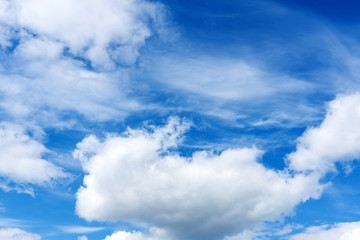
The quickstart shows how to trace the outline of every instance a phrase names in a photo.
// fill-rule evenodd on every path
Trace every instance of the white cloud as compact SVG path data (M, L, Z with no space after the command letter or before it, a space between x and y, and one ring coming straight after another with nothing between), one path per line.
M147 69L142 77L150 80L149 88L154 87L166 90L170 95L164 108L169 108L174 111L196 112L205 115L219 118L234 126L244 125L254 128L254 121L259 126L265 123L269 125L278 124L286 127L301 126L319 119L319 109L309 102L305 96L313 93L316 83L301 79L297 76L292 76L287 73L277 71L265 64L248 60L244 57L229 56L225 57L212 56L208 53L198 56L181 53L157 57L152 56L147 61L143 61Z
M320 239L333 240L356 240L360 239L360 222L346 222L342 223L338 223L332 226L326 225L319 226L309 227L302 233L296 234L289 237L289 240L316 240Z
M0 68L0 109L16 119L34 122L42 126L67 126L75 124L72 119L65 122L65 118L74 113L80 114L92 121L121 120L130 112L144 109L138 102L128 97L129 72L128 68L115 67L115 62L129 67L135 62L139 54L139 49L145 44L145 40L151 35L152 27L160 29L163 8L161 4L139 0L126 0L122 1L110 0L103 1L99 0L87 1L27 0L0 0L0 44L3 48L13 46L13 50L3 53Z
M22 220L7 218L0 217L0 227L5 228L21 228L26 227L26 225Z
M41 240L41 238L39 235L26 232L20 229L16 228L0 228L0 239L5 240Z
M120 220L140 224L144 223L161 228L180 239L189 238L217 239L225 235L239 232L264 220L272 221L291 213L294 206L312 197L317 198L324 187L318 184L318 175L300 175L292 176L285 172L280 172L268 169L258 162L262 152L255 148L228 149L219 154L205 151L195 152L192 157L186 159L168 148L177 148L183 132L188 128L188 123L172 117L166 126L158 128L154 127L153 131L141 130L129 130L121 135L109 135L102 141L91 135L78 144L74 156L81 160L83 168L87 174L84 178L84 187L80 188L77 194L76 213L87 220L110 221Z
M141 106L135 101L127 98L125 92L127 81L127 74L122 72L110 74L106 73L95 72L85 69L81 62L69 59L53 59L54 55L57 55L57 48L55 43L39 39L32 39L30 43L26 42L17 49L15 54L22 55L22 60L16 60L10 72L17 72L19 67L15 64L21 64L20 73L4 73L0 77L0 91L1 95L0 102L0 106L8 113L12 116L34 120L44 125L57 125L62 114L72 112L76 112L86 117L87 119L100 121L112 119L121 119L129 112L141 109ZM47 53L37 56L38 52L36 48L44 49ZM25 55L29 57L29 59L24 60Z
M80 236L79 235L78 240L87 240L89 239L85 236Z
M348 95L341 95L329 103L327 114L320 126L316 127L310 128L299 138L296 151L288 155L287 159L291 168L299 171L314 170L322 172L326 172L333 168L335 162L358 159L360 155L360 92Z
M162 5L141 0L126 0L122 1L110 0L103 1L99 0L86 1L86 0L75 1L67 0L60 1L54 0L2 0L0 6L0 12L4 14L0 19L3 23L16 29L26 29L32 33L61 42L68 47L71 53L88 58L95 66L110 67L113 65L113 61L126 65L133 64L137 57L139 49L151 34L151 30L148 24L151 21L158 21L161 17Z
M20 194L22 194L22 193L31 195L33 198L35 195L34 190L31 186L20 184L13 184L11 183L11 179L7 179L5 182L1 182L0 185L0 189L1 189L5 192L15 191L16 192Z
M240 101L253 100L259 98L269 97L279 93L308 91L312 88L310 84L290 77L285 75L273 74L262 70L257 67L245 62L240 59L222 59L206 57L198 57L194 58L188 57L169 56L160 58L152 62L151 69L153 71L147 74L153 74L154 79L176 89L190 92L199 96L214 98L218 100L233 100Z
M96 232L106 229L103 227L95 227L77 226L58 226L59 229L67 233L72 233L83 234Z
M147 238L145 237L144 237L142 233L138 232L131 232L119 231L115 233L114 233L111 235L106 237L105 240L144 240Z
M31 35L23 32L21 41L17 47L16 46L15 53L16 57L21 58L32 61L40 60L44 60L48 61L55 60L62 56L63 48L64 48L64 44L60 42L50 40L49 38L43 37L39 38L35 38Z
M25 184L29 183L42 185L43 184L49 183L54 180L67 177L67 174L60 168L42 158L42 155L48 151L41 143L27 135L25 129L19 126L7 123L1 123L0 126L0 176L18 184Z
M148 231L144 232L138 232L134 231L130 232L124 231L118 231L106 237L104 240L164 240L169 239L165 231L162 230L157 228L152 228Z

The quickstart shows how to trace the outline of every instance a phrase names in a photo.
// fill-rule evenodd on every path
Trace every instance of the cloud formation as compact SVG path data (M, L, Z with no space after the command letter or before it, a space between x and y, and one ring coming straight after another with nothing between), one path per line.
M5 240L41 240L41 238L39 235L26 232L20 229L16 228L0 228L0 239Z
M151 21L155 22L160 19L162 8L160 4L152 3L141 0L132 0L116 1L112 0L100 1L101 0L87 1L83 0L74 2L70 0L61 1L53 0L29 0L31 1L18 0L10 1L6 0L2 0L0 6L0 12L4 14L0 19L2 23L14 30L20 30L25 29L35 35L46 37L64 44L72 54L89 59L94 66L99 66L107 68L112 66L114 61L120 64L130 65L134 63L139 54L139 49L151 34L151 30L148 24ZM3 33L2 38L7 35Z
M121 119L129 112L137 110L141 108L137 102L127 98L125 93L126 83L128 78L126 73L120 72L110 74L108 73L96 72L86 69L80 61L68 58L58 59L61 44L52 42L45 39L29 39L29 40L19 44L15 51L15 55L12 64L7 68L11 70L0 72L0 92L2 96L0 98L0 106L12 117L30 119L43 125L58 125L62 116L74 112L80 114L90 120L97 121L102 121L116 118ZM14 73L19 68L18 64L21 64L21 74Z
M320 239L335 240L356 240L360 239L360 222L345 222L343 223L338 223L332 226L328 225L315 226L306 228L306 229L303 233L295 234L289 237L289 240L316 240Z
M205 57L177 56L171 55L158 58L151 66L152 71L146 74L152 76L157 81L161 82L167 86L179 90L186 91L199 96L210 98L214 98L218 101L245 101L250 100L254 101L258 98L265 98L281 93L309 91L311 88L311 84L305 82L285 75L281 75L264 71L258 67L238 58L219 59L214 57Z
M137 0L116 1L112 0L100 1L81 1L33 0L28 1L20 0L11 1L5 0L0 0L0 109L12 118L35 122L42 126L72 125L64 120L71 114L79 114L92 121L120 120L130 112L143 109L140 103L128 97L129 72L139 55L139 49L145 44L145 40L162 27L163 6L159 3Z
M138 232L134 231L130 232L124 231L117 231L110 235L106 236L107 237L103 240L164 240L169 238L166 234L166 232L160 229L155 228L151 228L148 232L144 233L145 232Z
M67 233L71 233L84 234L96 232L106 229L103 227L96 227L78 226L58 226L58 228L62 231L66 232Z
M1 123L0 126L0 176L17 184L26 184L28 183L42 185L53 181L59 179L67 177L67 175L62 168L58 167L42 158L42 155L48 151L45 146L35 139L27 136L25 128L7 123Z
M317 198L324 187L319 184L317 175L299 175L293 176L284 171L276 171L266 168L259 162L262 152L255 147L251 148L228 149L218 154L207 151L195 152L192 157L184 158L173 150L178 146L183 134L188 129L189 124L176 118L171 118L165 127L152 127L152 130L129 130L121 135L108 135L105 140L100 140L91 134L77 145L74 156L82 162L83 169L87 174L84 178L84 186L80 188L77 194L76 212L81 217L89 221L115 221L120 220L140 224L144 223L164 229L173 239L219 239L226 235L234 234L265 220L276 220L292 212L294 206L311 198Z
M310 170L325 173L330 170L333 169L336 162L358 159L360 155L360 93L353 93L355 94L341 95L329 103L327 113L322 123L317 127L310 128L299 138L296 151L288 155L287 160L291 169L299 171L305 171Z

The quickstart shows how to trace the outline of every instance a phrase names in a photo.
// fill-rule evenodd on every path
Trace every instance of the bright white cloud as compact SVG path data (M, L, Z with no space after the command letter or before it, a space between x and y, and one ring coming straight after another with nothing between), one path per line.
M296 234L289 237L289 240L317 240L321 239L332 240L356 240L360 239L360 222L347 222L343 223L339 223L332 226L326 225L312 227L308 227L303 233Z
M61 120L75 112L93 121L120 120L130 112L144 109L137 101L128 98L129 68L116 68L115 63L129 67L135 62L139 54L139 50L151 34L153 28L161 28L162 4L140 0L126 0L122 1L110 0L103 1L99 0L90 1L84 0L77 1L67 0L63 1L53 0L18 0L12 1L0 0L0 46L5 47L13 46L14 50L4 53L0 68L0 109L11 116L35 122L43 126L72 125L70 121ZM16 44L12 42L16 38ZM92 65L96 70L91 69Z
M111 235L106 237L105 240L144 240L148 238L144 237L142 233L138 232L131 232L119 231L115 233L114 233Z
M89 239L85 236L80 236L79 235L78 240L87 240Z
M161 228L181 239L190 238L217 239L225 235L239 232L264 220L276 220L291 212L294 206L312 197L318 197L323 187L319 183L316 175L300 175L292 176L285 172L279 172L268 169L258 162L262 152L255 148L228 149L219 154L205 151L195 152L191 158L185 158L170 149L178 146L183 132L188 128L189 124L172 117L166 127L153 127L152 131L142 130L129 130L121 135L109 135L102 141L91 135L78 144L74 156L82 162L83 169L87 174L84 178L84 186L80 188L77 194L76 213L87 220L110 221L120 220L140 224L144 223Z
M20 229L16 228L0 228L0 239L5 240L41 240L41 238L39 235L26 232Z
M106 229L103 227L95 227L77 226L58 226L59 229L67 233L72 233L83 234L96 232Z
M124 231L118 231L106 237L104 240L163 240L170 239L166 232L160 229L156 228L152 228L148 231L144 232L138 232L134 231L130 232Z
M122 1L110 0L103 1L99 0L94 0L90 1L84 0L75 1L67 0L60 1L56 0L1 0L0 11L3 15L0 19L2 23L16 29L26 29L32 33L61 42L69 48L70 52L78 56L82 56L91 60L94 66L111 67L114 61L126 65L133 64L139 54L139 49L151 34L151 30L148 24L150 21L157 22L161 17L162 5L141 0L126 0Z
M345 95L341 95L329 103L327 113L325 118L319 127L310 128L298 139L298 143L296 151L288 155L287 159L289 163L290 168L300 171L313 170L320 171L324 173L334 167L334 162L358 159L360 155L360 93L354 93L356 94Z
M0 176L13 182L19 184L25 184L29 183L38 184L45 184L57 179L67 177L67 174L60 168L42 158L42 155L48 151L41 143L27 135L25 129L19 126L6 123L1 123L0 126Z

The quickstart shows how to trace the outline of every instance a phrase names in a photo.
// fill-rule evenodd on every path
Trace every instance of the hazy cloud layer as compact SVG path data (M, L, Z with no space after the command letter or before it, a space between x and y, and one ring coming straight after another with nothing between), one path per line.
M157 81L161 82L169 87L179 90L185 91L198 96L217 100L218 101L254 101L260 98L267 98L282 93L310 91L312 84L284 75L272 73L262 70L259 67L238 58L219 59L214 57L205 57L177 56L169 55L171 56L157 58L152 67L152 71L147 73Z

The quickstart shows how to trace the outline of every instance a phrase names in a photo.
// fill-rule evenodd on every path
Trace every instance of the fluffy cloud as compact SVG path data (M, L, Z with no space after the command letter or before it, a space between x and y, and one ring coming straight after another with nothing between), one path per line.
M168 239L168 238L165 231L156 228L152 228L147 232L138 232L134 231L132 232L122 231L118 231L106 237L104 240L163 240Z
M88 1L84 0L76 1L67 0L63 1L53 0L17 0L11 1L5 0L1 0L0 7L0 12L4 14L0 19L3 23L15 29L26 29L32 33L41 36L47 37L63 43L70 51L73 54L87 58L96 66L111 66L113 61L122 64L128 65L134 63L138 55L138 51L145 41L151 34L151 30L147 23L150 21L157 22L161 15L162 8L160 4L151 3L141 0L126 0L122 1L110 0L103 1L99 0Z
M137 110L141 108L137 102L127 98L124 93L126 87L127 73L120 72L111 74L91 71L86 69L80 61L65 58L61 60L57 58L61 51L61 44L52 42L45 39L31 39L20 43L13 56L7 61L12 63L5 72L0 70L0 105L6 112L12 116L26 118L30 118L45 125L55 124L62 114L74 112L81 114L88 119L100 121L112 119L116 118L120 119L131 111Z
M228 149L219 154L205 151L195 152L192 157L184 158L172 150L178 146L184 131L189 127L188 123L172 117L166 126L147 130L129 130L121 135L109 135L102 141L91 134L78 144L74 156L82 162L83 169L87 174L84 178L84 186L80 188L77 194L76 213L87 220L110 221L120 220L140 224L144 223L166 230L173 238L186 239L219 239L225 235L234 234L265 220L276 220L291 212L294 206L312 197L318 197L324 186L318 185L318 175L300 175L292 176L285 172L280 172L268 169L258 162L262 152L255 148Z
M338 96L337 98L329 103L328 110L325 118L319 127L310 128L298 139L299 143L295 152L288 155L287 159L289 163L290 168L300 171L312 170L319 171L324 173L334 167L334 163L338 161L342 161L358 159L360 155L360 93L354 93L356 94Z
M140 0L126 0L122 1L110 0L105 1L97 0L89 1L27 0L0 0L0 109L16 119L23 118L27 121L34 121L43 126L64 124L64 118L74 113L78 113L93 121L100 121L118 119L120 120L130 112L142 109L139 103L127 97L128 89L129 71L128 67L134 64L139 54L139 50L154 30L160 28L163 8L161 4Z
M16 228L0 228L0 239L5 240L41 240L41 238L39 235L26 232L20 229Z
M289 237L289 240L316 240L320 239L335 240L356 240L360 239L360 222L350 222L346 223L339 223L332 226L326 225L318 226L314 227L310 227L305 230L305 232L293 235Z
M106 237L105 240L143 240L147 239L143 236L143 234L139 232L131 232L119 231L115 233L114 233L111 235Z
M0 126L0 176L13 182L19 184L24 184L28 183L37 184L45 184L60 178L64 178L68 175L60 168L42 158L42 155L48 151L41 143L27 135L24 128L14 125L5 123L1 123Z

